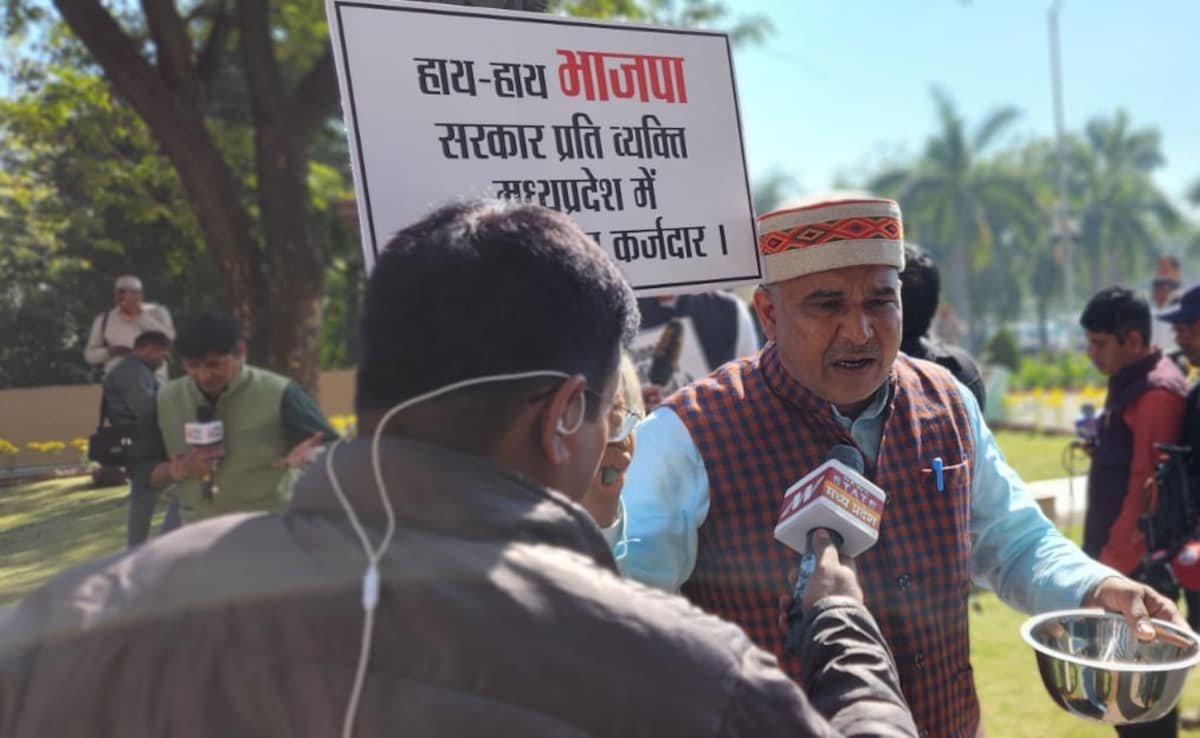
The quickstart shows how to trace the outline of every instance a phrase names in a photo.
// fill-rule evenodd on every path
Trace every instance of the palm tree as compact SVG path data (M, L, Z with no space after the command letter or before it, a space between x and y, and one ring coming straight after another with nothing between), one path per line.
M1163 232L1175 229L1180 223L1179 215L1168 199L1152 182L1150 174L1163 164L1159 132L1153 128L1132 129L1128 113L1119 109L1111 119L1093 119L1085 127L1086 146L1076 144L1072 153L1073 178L1082 204L1079 213L1080 243L1089 261L1092 292L1120 280L1119 276L1135 273L1145 267L1153 252L1153 245Z
M799 186L794 176L774 171L765 178L752 183L751 199L755 213L759 215L770 211L778 207L792 195Z
M976 312L971 293L971 274L988 263L998 236L997 228L1015 224L1032 230L1043 216L1025 179L1017 173L995 165L982 158L990 146L1020 115L1014 107L1004 107L993 111L968 135L967 126L947 96L936 88L932 93L941 130L927 142L923 156L910 167L893 169L876 176L869 184L870 190L896 196L905 214L907 236L933 247L935 253L945 254L949 262L950 301L967 324L972 344L977 340Z

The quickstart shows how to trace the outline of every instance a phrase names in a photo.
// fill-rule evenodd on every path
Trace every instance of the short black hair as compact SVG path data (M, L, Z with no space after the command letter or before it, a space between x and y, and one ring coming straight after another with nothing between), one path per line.
M904 247L905 257L905 269L900 273L903 326L902 335L904 339L922 338L926 335L934 317L940 300L940 276L938 267L929 255L914 245L906 243Z
M361 322L361 354L358 367L355 406L360 416L383 412L402 401L461 380L489 375L544 370L583 375L596 393L615 377L620 346L628 345L637 330L639 316L633 292L612 260L566 216L542 207L489 200L475 200L445 206L394 235L379 258L367 283ZM528 398L510 384L488 384L435 399L424 409L402 413L389 427L389 432L485 452ZM540 380L540 384L551 386L557 380ZM598 409L589 403L589 418Z
M170 337L162 331L152 330L141 332L136 338L133 347L135 350L143 347L149 345L157 346L161 348L170 348L172 343Z
M211 354L232 354L237 351L243 339L243 335L240 323L232 314L219 310L209 310L183 318L180 324L175 343L176 353L183 359L201 359Z
M1089 300L1080 318L1080 324L1085 330L1095 333L1107 333L1115 335L1122 343L1131 331L1141 335L1143 342L1149 346L1151 331L1151 312L1147 301L1127 288L1114 286L1101 290Z

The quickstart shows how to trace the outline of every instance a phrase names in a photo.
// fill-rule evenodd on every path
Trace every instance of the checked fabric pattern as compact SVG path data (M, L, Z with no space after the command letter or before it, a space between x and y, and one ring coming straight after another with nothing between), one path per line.
M902 227L898 218L858 216L802 225L796 227L766 232L759 236L759 248L762 255L773 255L794 249L801 249L836 241L883 239L898 241L902 239Z
M889 494L878 543L856 560L866 600L896 658L903 688L919 728L936 738L973 737L979 722L979 708L969 661L968 622L970 484L974 447L962 398L952 376L943 368L899 355L890 380L892 389L878 459L867 459L867 475ZM708 474L711 508L699 535L696 569L682 590L696 605L742 626L756 643L777 655L790 676L801 682L801 664L785 653L785 635L777 625L779 594L789 594L788 575L798 556L772 536L784 491L825 459L832 445L853 442L834 417L829 404L796 383L784 369L772 341L758 356L726 364L707 378L676 393L666 402L684 422L699 450ZM944 491L939 492L927 467L935 455L945 460Z

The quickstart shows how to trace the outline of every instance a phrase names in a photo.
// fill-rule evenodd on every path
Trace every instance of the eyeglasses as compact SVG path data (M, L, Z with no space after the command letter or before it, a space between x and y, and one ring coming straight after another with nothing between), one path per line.
M620 443L627 439L629 435L637 424L642 418L641 414L635 410L610 407L610 430L606 444ZM598 407L603 407L605 401L601 395L588 386L584 385L584 393L594 399ZM535 402L543 400L555 392L557 388L551 388L530 398L529 402ZM616 420L620 413L620 421Z
M638 411L630 409L618 409L614 408L610 417L610 431L607 443L611 444L620 443L626 440L643 417ZM621 419L615 422L619 414Z

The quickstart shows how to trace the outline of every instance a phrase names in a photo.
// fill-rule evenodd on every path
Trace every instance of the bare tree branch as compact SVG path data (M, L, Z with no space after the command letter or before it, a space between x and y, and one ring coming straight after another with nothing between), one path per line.
M338 112L339 96L332 47L327 47L325 52L298 84L289 106L289 118L293 121L299 140L305 144L309 142L317 129L326 119Z
M151 128L169 123L169 101L174 95L163 78L139 52L135 42L100 4L98 0L53 0L63 18L101 66L117 93L129 101Z
M196 64L196 74L202 84L207 85L212 81L220 67L220 63L228 33L232 28L232 15L228 12L225 1L221 0L211 15L211 25L204 43L201 47Z
M270 122L286 112L285 94L281 71L274 53L270 27L269 8L266 0L238 0L239 36L253 117L257 123Z
M167 84L190 106L199 109L202 103L201 90L193 63L193 50L183 18L177 13L173 0L140 0L156 50L157 65Z

